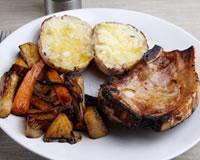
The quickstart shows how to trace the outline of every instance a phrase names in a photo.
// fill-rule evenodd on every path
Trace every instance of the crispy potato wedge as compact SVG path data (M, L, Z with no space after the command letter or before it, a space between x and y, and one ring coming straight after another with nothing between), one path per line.
M37 45L33 43L29 42L24 44L23 44L19 46L20 50L20 54L23 58L26 63L27 63L30 68L38 61L40 60L40 57Z
M15 90L16 90L19 79L18 74L17 76L16 72L10 71L8 72L7 72L1 77L0 82L0 117L2 118L6 117L10 114L12 106L13 96L14 98Z
M33 65L33 67L28 72L22 82L18 90L14 99L13 105L12 108L12 112L17 115L22 115L28 112L30 104L30 101L32 96L32 92L37 79L43 68L45 64L44 63L41 59L40 61Z
M71 122L66 115L67 114L61 113L60 113L52 123L49 127L44 137L44 141L47 142L56 141L60 142L64 142L75 143L75 137L73 133L73 126Z
M18 55L15 61L15 65L16 64L20 66L25 68L29 68L29 67L20 55Z
M108 130L101 117L97 110L94 106L90 106L86 108L86 112L84 116L85 123L87 127L88 131L89 137L94 139L106 136L108 134Z
M55 85L54 87L59 100L60 100L60 101L62 105L70 106L71 102L72 102L72 98L68 90L65 86L61 85ZM53 70L48 71L48 77L51 82L56 82L63 83L63 81L58 73L59 72L55 72L57 71L55 70L51 69Z

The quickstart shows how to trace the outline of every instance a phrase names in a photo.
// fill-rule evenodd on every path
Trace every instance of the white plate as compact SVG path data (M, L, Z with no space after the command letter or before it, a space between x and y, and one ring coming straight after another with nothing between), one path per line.
M159 160L170 159L184 152L197 143L200 139L200 108L197 109L192 116L180 125L168 131L161 133L156 133L150 130L146 131L131 131L119 129L116 129L107 136L103 138L95 140L92 140L84 136L81 142L74 145L71 145L67 143L45 143L40 139L29 139L24 136L24 122L23 118L16 117L12 115L5 119L0 119L0 126L10 137L28 149L40 155L50 159L87 160L125 160L133 159L138 160ZM155 44L161 45L165 50L182 49L188 48L190 45L194 45L197 51L196 57L199 59L200 47L200 43L192 36L180 28L170 23L155 17L141 13L131 11L115 9L83 9L79 10L75 10L57 13L57 15L62 15L67 14L79 17L92 25L104 21L113 21L127 23L131 24L142 30L147 37L150 48ZM15 55L19 52L18 45L28 41L33 41L37 40L39 29L42 21L48 17L42 17L27 24L20 28L5 39L0 45L0 76L7 70L14 60ZM94 72L86 71L85 75L86 81L86 92L95 95L97 94L97 89L102 80L100 76ZM197 67L199 69L199 62Z

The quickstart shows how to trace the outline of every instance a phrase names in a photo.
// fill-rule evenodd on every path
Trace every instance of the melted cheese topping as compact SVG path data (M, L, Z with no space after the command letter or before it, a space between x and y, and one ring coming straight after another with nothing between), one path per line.
M129 25L127 25L116 23L101 23L96 26L95 31L94 42L95 40L95 51L98 58L103 61L104 64L109 68L120 65L124 65L128 67L131 66L141 59L141 58L148 48L146 40L143 34L135 28Z
M93 57L92 38L92 30L90 26L85 22L80 20L80 19L70 16L64 16L62 17L55 17L48 20L44 22L41 29L40 40L42 47L42 52L45 53L50 62L54 64L55 66L70 70L73 70L75 67L82 68L87 66Z

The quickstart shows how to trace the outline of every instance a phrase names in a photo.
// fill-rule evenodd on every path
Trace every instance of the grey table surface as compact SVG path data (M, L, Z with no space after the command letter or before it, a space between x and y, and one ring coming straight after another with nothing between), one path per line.
M200 40L200 0L82 0L83 6L85 8L97 7L112 8L119 8L132 10L146 13L162 18L171 22L183 28L192 34ZM14 30L26 23L36 18L44 15L43 0L0 0L0 30ZM10 138L0 129L0 160L42 160L45 159L25 149L15 142ZM176 158L176 160L200 160L200 143L191 149L183 154Z

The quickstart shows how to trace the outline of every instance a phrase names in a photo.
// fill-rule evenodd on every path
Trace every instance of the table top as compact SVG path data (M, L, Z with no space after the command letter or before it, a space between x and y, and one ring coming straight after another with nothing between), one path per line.
M112 8L117 8L128 9L142 12L146 13L162 18L171 22L181 27L192 34L200 40L200 8L200 4L199 0L141 0L143 1L135 0L82 0L83 6L85 8L97 7ZM1 20L0 30L14 30L28 22L36 18L44 15L44 9L43 0L14 0L0 0L0 22ZM10 159L19 160L27 160L25 159L34 160L43 160L45 159L25 149L15 142L10 138L0 129L0 160ZM200 143L188 151L176 158L176 160L198 160L200 156Z

